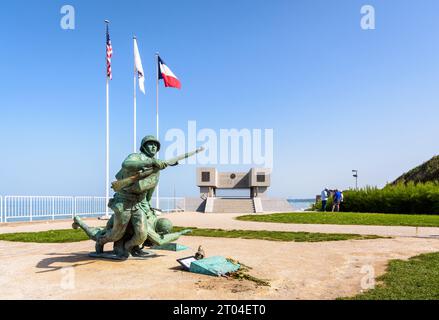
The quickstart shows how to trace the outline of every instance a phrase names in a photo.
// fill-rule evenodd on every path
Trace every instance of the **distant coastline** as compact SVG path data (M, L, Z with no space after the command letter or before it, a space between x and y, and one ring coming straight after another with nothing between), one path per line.
M303 211L309 208L315 203L315 199L298 199L288 198L287 200L292 206L295 212L296 211Z

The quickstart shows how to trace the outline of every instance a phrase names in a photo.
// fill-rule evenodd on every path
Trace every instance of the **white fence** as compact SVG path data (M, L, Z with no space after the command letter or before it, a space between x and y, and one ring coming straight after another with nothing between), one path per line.
M105 197L75 197L74 202L74 215L82 216L105 215L106 211L106 206L107 206Z
M160 197L159 202L160 206L160 210L164 213L185 211L185 198L169 197ZM157 198L153 197L151 204L153 208L157 208L156 199Z
M105 215L107 205L105 197L100 197L80 196L76 197L70 196L5 196L4 199L0 195L0 222L10 222L33 221L65 219L70 219L76 216L100 216ZM160 198L160 208L164 213L178 211L185 211L185 198L164 197L166 198ZM152 202L153 207L157 207L155 197Z

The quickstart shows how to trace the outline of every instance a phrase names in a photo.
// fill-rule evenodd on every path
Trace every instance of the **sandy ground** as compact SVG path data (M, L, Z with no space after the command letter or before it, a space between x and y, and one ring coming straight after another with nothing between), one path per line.
M190 246L190 250L177 252L157 251L160 256L144 261L108 261L89 258L87 254L94 247L92 241L66 244L40 244L0 242L0 299L332 299L342 296L350 296L360 292L367 276L383 274L388 259L404 259L421 253L439 251L439 241L432 239L421 239L407 238L311 243L275 242L255 240L190 237L182 237L178 243ZM234 258L254 268L251 273L260 278L269 280L272 287L258 287L252 282L226 279L194 274L179 270L176 259L191 255L199 244L203 245L207 255L221 255Z
M63 244L45 244L0 242L0 299L332 299L343 296L351 296L361 292L373 277L383 273L390 259L405 259L423 253L439 251L439 242L437 238L416 238L407 236L390 239L358 240L312 243L278 242L255 240L191 237L182 237L178 242L192 248L181 252L157 251L159 256L145 261L131 260L122 262L99 260L88 257L88 252L93 251L95 244L91 241ZM270 281L272 287L258 287L253 282L211 277L181 271L176 259L192 255L198 246L202 244L208 256L219 255L236 259L253 268L251 274ZM230 229L260 229L263 225L266 229L295 231L295 226L287 225L232 222L233 215L217 215L213 216L188 214L167 215L175 224ZM65 222L0 225L0 233L35 231L67 228L71 222ZM342 226L344 233L364 233L357 230L381 230L374 227L364 229L359 226ZM319 226L304 225L303 228L311 227L328 233L335 226L325 226L325 231ZM89 224L102 225L103 221L89 220ZM410 232L415 228L401 229L397 232ZM425 228L434 233L436 228Z

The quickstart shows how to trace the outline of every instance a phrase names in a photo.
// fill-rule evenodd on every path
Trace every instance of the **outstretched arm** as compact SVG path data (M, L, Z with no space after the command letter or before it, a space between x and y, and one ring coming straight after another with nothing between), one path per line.
M167 244L177 240L183 235L192 232L192 230L187 229L180 232L172 233L164 235L160 235L155 232L156 231L148 230L148 237L155 245L159 245L159 246Z
M160 159L142 157L138 154L135 153L130 155L126 158L122 164L122 167L131 171L139 171L147 167L150 168L154 168L157 170L161 170L165 169L168 165L166 161L158 160Z

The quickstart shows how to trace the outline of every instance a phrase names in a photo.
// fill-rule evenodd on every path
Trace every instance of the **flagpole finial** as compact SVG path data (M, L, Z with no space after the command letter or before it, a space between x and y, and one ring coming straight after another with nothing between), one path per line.
M108 24L111 22L108 20L104 20L105 23Z
M137 39L137 38L134 34L133 39Z

